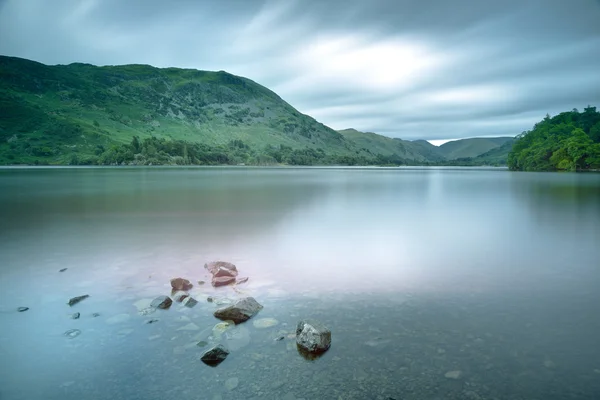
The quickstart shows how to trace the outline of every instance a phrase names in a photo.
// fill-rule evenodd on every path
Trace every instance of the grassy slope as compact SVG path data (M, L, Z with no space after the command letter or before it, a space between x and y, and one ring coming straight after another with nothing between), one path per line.
M354 129L346 129L338 131L346 138L356 143L360 148L367 149L373 152L386 155L397 154L403 158L409 160L413 160L418 162L433 161L442 161L444 157L420 143L390 138L370 132L361 132Z
M475 158L497 147L501 146L508 141L510 141L514 138L508 137L498 137L494 138L474 138L451 141L439 146L440 153L443 154L446 159L450 160L462 158Z
M213 145L225 144L234 139L239 139L252 146L285 145L295 148L321 148L332 154L369 155L370 151L364 150L337 132L300 113L271 91L247 79L222 72L211 72L171 68L160 69L145 65L133 65L98 67L86 64L48 66L27 60L10 57L0 57L0 161L7 163L32 163L36 158L52 164L64 164L73 154L88 155L98 151L99 146L106 148L114 144L130 142L133 136L166 138Z

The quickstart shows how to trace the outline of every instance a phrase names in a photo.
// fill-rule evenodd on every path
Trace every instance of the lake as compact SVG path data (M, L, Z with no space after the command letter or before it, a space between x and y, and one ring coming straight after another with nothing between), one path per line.
M141 399L284 399L393 399L548 400L600 399L600 174L518 173L489 168L2 168L0 176L0 400ZM296 324L305 317L319 320L332 330L332 347L320 357L308 360L297 350L294 338ZM175 302L170 309L143 315L150 299L170 293L170 278L185 277L195 284L190 294L200 302L191 309ZM216 308L249 294L265 307L248 322L224 328L212 314ZM233 262L248 283L212 289L204 263L217 260ZM215 368L200 362L200 354L219 342L231 351L227 359ZM69 298L86 294L91 296L70 308ZM64 336L72 328L80 335Z

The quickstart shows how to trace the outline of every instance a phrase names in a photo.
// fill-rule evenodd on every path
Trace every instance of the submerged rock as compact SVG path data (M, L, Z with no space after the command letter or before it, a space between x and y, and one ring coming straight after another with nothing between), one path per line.
M329 349L331 342L331 332L325 325L318 321L312 320L303 320L298 323L296 331L296 344L302 349L310 353L322 353Z
M199 303L198 302L198 301L193 298L188 296L186 299L184 299L183 303L185 307L192 308Z
M189 293L182 291L178 291L173 295L173 299L177 302L181 303L182 302L187 298L189 297Z
M60 272L64 272L68 269L67 268L63 268L58 271Z
M70 299L68 303L69 306L72 306L76 304L89 297L90 296L86 294L86 295L77 296Z
M92 317L99 317L100 315L100 313L96 313L98 312L94 313L93 312Z
M156 298L151 302L150 307L155 308L163 309L167 309L171 306L173 302L172 299L167 296L160 296Z
M29 310L29 307L18 307L17 310L19 312L24 312Z
M201 360L206 364L211 366L215 366L219 364L227 358L229 351L222 345L220 344L208 350L201 356Z
M236 282L237 285L242 284L247 282L249 278L248 277L245 277L238 279Z
M71 314L71 318L74 319L79 319L80 317L80 313L78 312Z
M456 380L460 378L462 376L462 372L459 370L452 370L454 371L449 371L444 374L445 378Z
M170 280L171 285L174 290L188 291L188 290L192 289L193 285L189 280L182 278L177 277L179 278L174 278Z
M276 319L272 318L260 318L262 319L255 320L253 321L253 325L255 328L262 329L271 327L275 326L279 323Z
M231 320L237 324L246 321L258 313L263 307L252 297L247 297L237 301L232 305L218 309L214 312L214 316L223 320Z
M81 331L77 329L73 329L66 331L64 334L67 338L72 339L80 335L81 333Z
M226 380L224 385L226 389L230 391L234 389L238 386L239 382L239 380L237 377L233 377Z

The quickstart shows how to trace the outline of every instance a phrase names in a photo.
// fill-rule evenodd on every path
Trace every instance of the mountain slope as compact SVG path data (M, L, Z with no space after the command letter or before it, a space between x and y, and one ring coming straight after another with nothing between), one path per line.
M472 158L477 157L514 139L511 137L497 137L493 138L475 138L463 139L447 142L440 146L439 147L439 151L446 159L450 160L462 158Z
M393 139L370 132L361 132L354 129L346 129L337 131L343 135L346 139L355 143L364 151L367 151L388 156L396 155L403 159L420 162L431 161L442 161L443 157L418 143L399 139Z
M31 163L36 160L52 164L64 164L74 157L88 158L93 164L109 147L130 144L135 136L143 141L152 138L181 141L226 149L232 143L239 148L261 149L275 147L282 149L307 149L334 156L357 157L361 159L372 158L377 151L359 145L310 117L299 112L270 90L248 79L232 75L222 71L214 72L172 68L160 69L145 65L132 65L99 67L79 63L67 65L50 66L18 58L0 56L0 158L7 163Z

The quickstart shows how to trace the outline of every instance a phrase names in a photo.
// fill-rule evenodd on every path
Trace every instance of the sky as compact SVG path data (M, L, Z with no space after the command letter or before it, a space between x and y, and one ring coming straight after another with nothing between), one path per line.
M410 140L425 139L437 143L452 139L488 136L515 136L546 116L590 105L600 107L600 0L223 0L0 0L0 54L27 58L47 64L89 63L99 65L137 64L225 71L252 79L274 91L298 110L335 129L352 128Z

